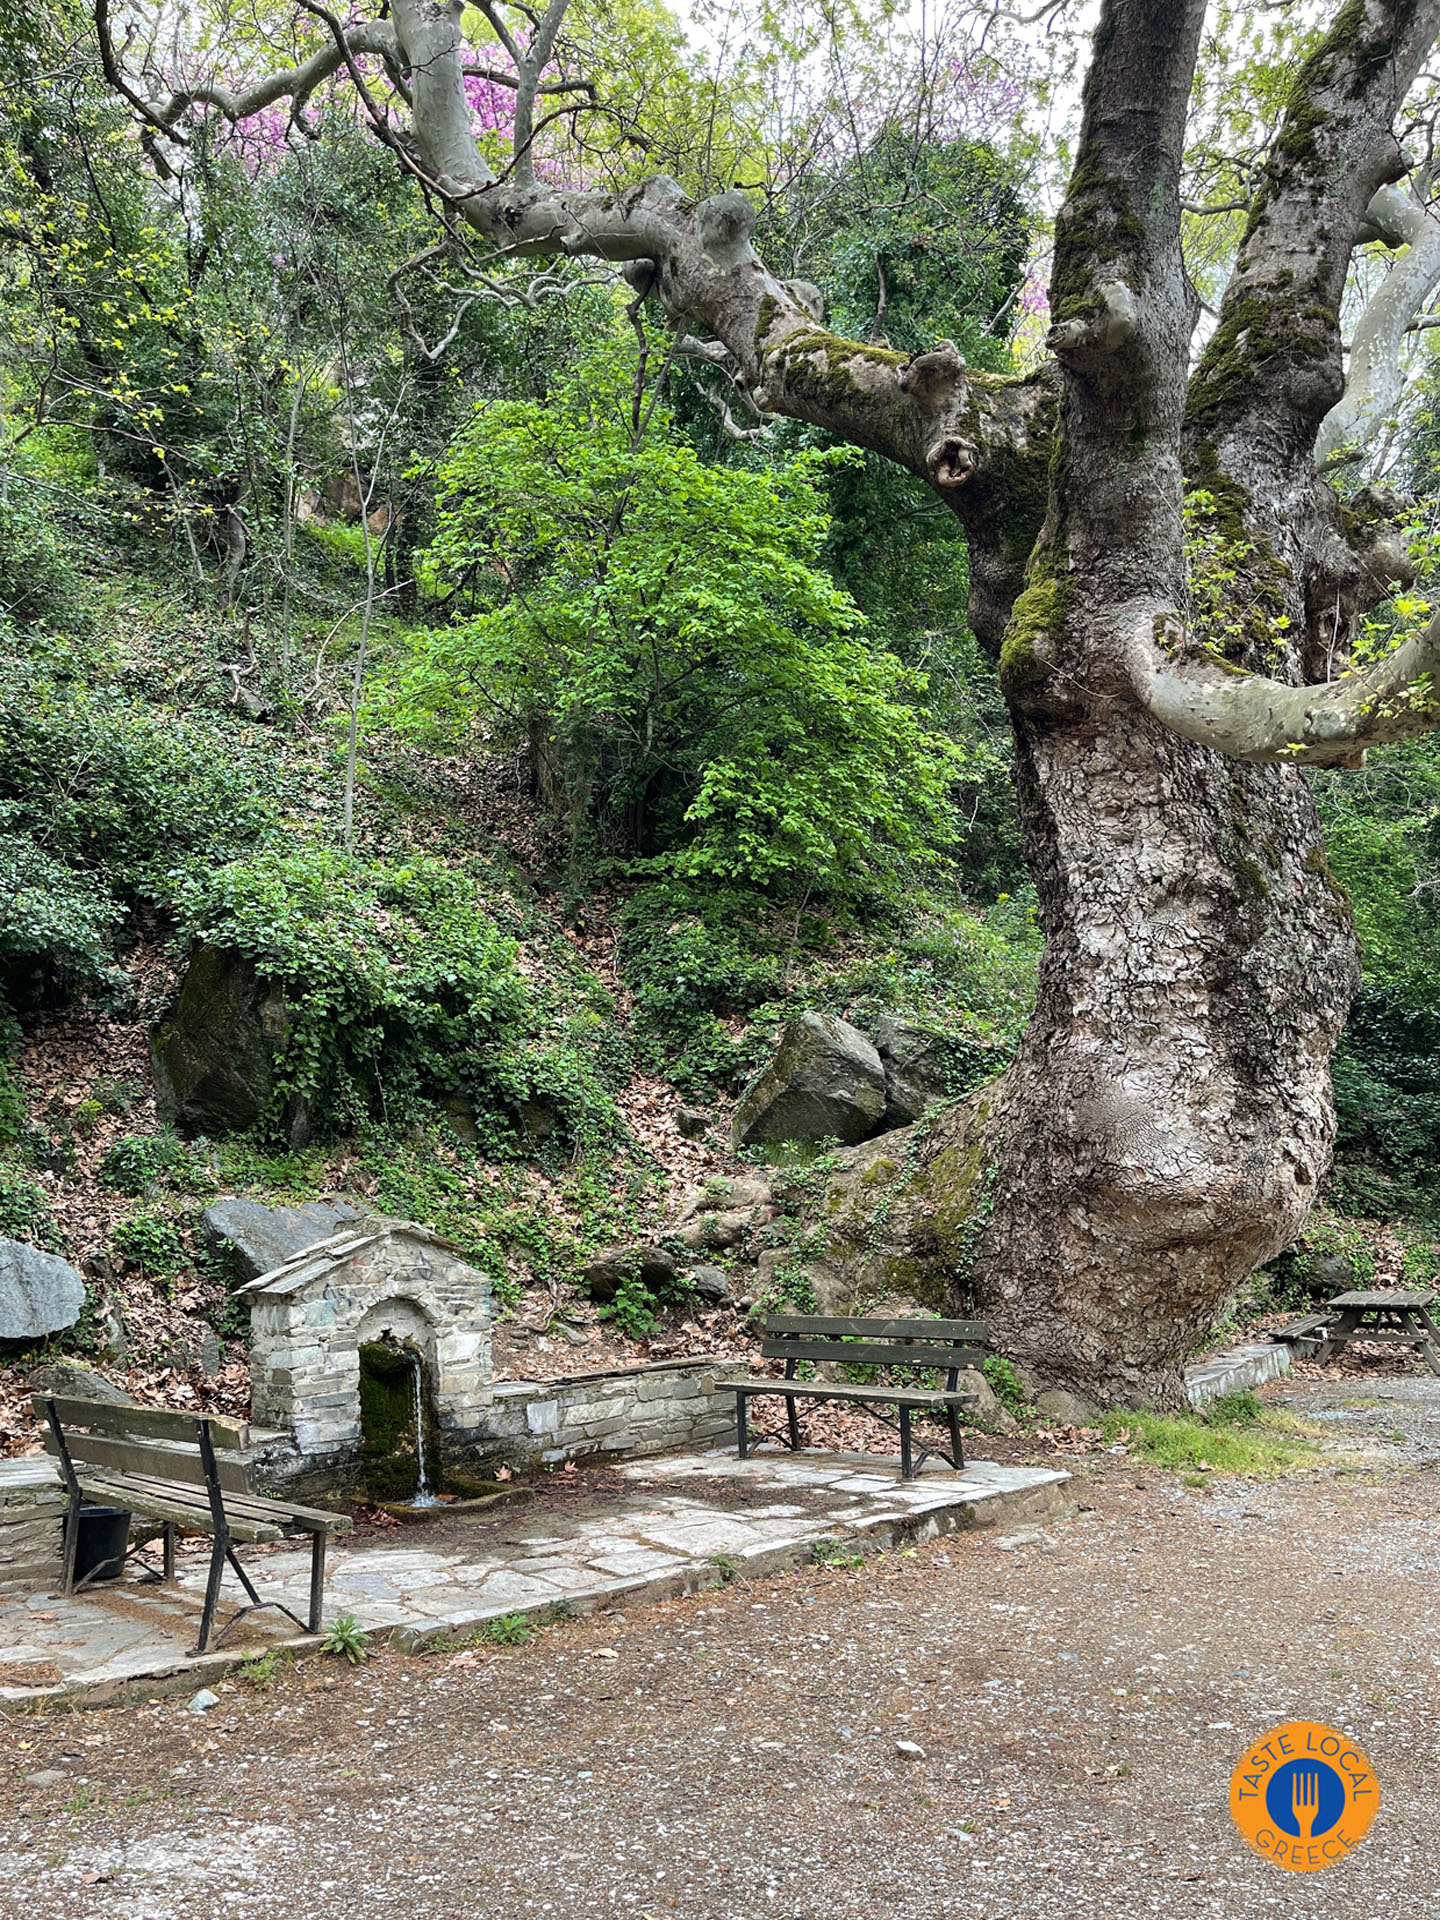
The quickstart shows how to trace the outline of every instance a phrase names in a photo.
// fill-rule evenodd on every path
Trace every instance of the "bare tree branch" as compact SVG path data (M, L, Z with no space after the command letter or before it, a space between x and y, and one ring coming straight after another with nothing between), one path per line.
M1405 386L1401 358L1404 337L1414 318L1440 283L1440 216L1399 187L1387 186L1377 191L1367 210L1368 226L1393 247L1405 248L1365 307L1352 340L1345 394L1320 423L1314 455L1317 468L1322 467L1347 443L1365 438L1392 412Z

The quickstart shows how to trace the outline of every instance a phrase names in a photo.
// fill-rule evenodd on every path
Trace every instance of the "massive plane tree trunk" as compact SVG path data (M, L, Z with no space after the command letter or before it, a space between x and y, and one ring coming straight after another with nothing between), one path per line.
M1440 622L1363 670L1350 660L1353 624L1407 576L1399 502L1371 491L1342 504L1316 465L1388 403L1400 330L1440 275L1434 217L1406 192L1395 118L1440 29L1440 0L1349 0L1301 72L1257 195L1214 337L1191 374L1192 310L1180 247L1180 160L1204 0L1102 0L1074 176L1057 227L1049 362L1036 376L1009 381L969 370L949 345L909 358L826 333L810 289L776 279L750 246L755 210L738 190L695 203L666 178L620 195L555 188L535 178L528 134L566 6L554 0L524 46L481 0L519 75L516 162L502 181L477 154L464 99L458 5L394 0L389 19L342 27L303 65L234 91L216 85L166 93L119 69L101 0L97 19L109 67L163 155L198 101L237 119L288 97L298 112L324 77L346 69L381 136L442 209L452 235L481 235L495 263L544 254L608 258L669 319L686 351L723 363L761 409L816 422L919 473L963 520L972 546L972 626L994 654L1014 719L1023 825L1047 935L1036 1016L1007 1075L934 1123L853 1151L824 1212L829 1244L816 1266L832 1297L896 1288L985 1309L1001 1346L1043 1382L1103 1402L1176 1404L1184 1362L1235 1285L1297 1234L1326 1168L1334 1128L1327 1067L1359 973L1350 913L1327 869L1303 765L1356 765L1367 746L1440 724ZM1352 250L1374 237L1406 248L1361 324L1347 393L1338 315ZM390 78L382 99L357 62L378 55ZM1204 574L1219 552L1228 578L1217 595Z

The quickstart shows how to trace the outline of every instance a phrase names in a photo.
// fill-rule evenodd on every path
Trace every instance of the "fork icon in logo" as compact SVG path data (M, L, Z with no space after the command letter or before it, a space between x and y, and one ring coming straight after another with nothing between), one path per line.
M1313 1770L1293 1773L1291 1781L1291 1808L1301 1839L1309 1841L1312 1837L1320 1805L1319 1776Z
M1303 1841L1319 1840L1340 1821L1346 1806L1344 1779L1323 1758L1309 1756L1295 1758L1278 1768L1267 1785L1266 1805L1277 1830Z

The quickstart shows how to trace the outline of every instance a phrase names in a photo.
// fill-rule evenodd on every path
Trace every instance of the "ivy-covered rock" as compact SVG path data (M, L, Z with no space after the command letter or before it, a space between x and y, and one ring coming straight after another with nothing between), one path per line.
M272 1271L306 1248L332 1237L343 1227L363 1218L355 1208L340 1200L317 1200L293 1207L271 1206L233 1196L224 1196L212 1204L200 1218L201 1237L212 1252L221 1251L229 1256L237 1286Z
M651 1293L665 1298L674 1290L677 1279L677 1260L662 1248L649 1245L630 1245L606 1249L594 1256L582 1270L582 1281L594 1301L604 1304L613 1301L622 1282L628 1279L636 1280Z
M0 1238L0 1340L30 1340L71 1327L79 1317L85 1301L85 1284L81 1275L61 1258L24 1242Z
M192 955L175 1002L153 1033L157 1112L162 1121L188 1135L220 1135L250 1127L267 1113L273 1092L276 1056L289 1038L290 1020L283 996L260 979L251 961L217 945L201 944ZM292 1144L301 1145L308 1132L308 1115L299 1107L287 1115Z
M882 1124L886 1109L885 1071L879 1054L865 1034L837 1016L807 1012L785 1025L775 1056L745 1087L737 1107L732 1128L737 1145L788 1142L813 1143L834 1138L847 1145L862 1141Z

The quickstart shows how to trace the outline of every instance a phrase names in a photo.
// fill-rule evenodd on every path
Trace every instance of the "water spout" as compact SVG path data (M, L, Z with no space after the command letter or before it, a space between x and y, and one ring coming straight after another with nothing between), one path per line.
M426 1468L423 1367L419 1353L412 1352L411 1357L413 1373L417 1471L416 1489L410 1504L413 1508L429 1508L438 1504L438 1496L429 1488Z

